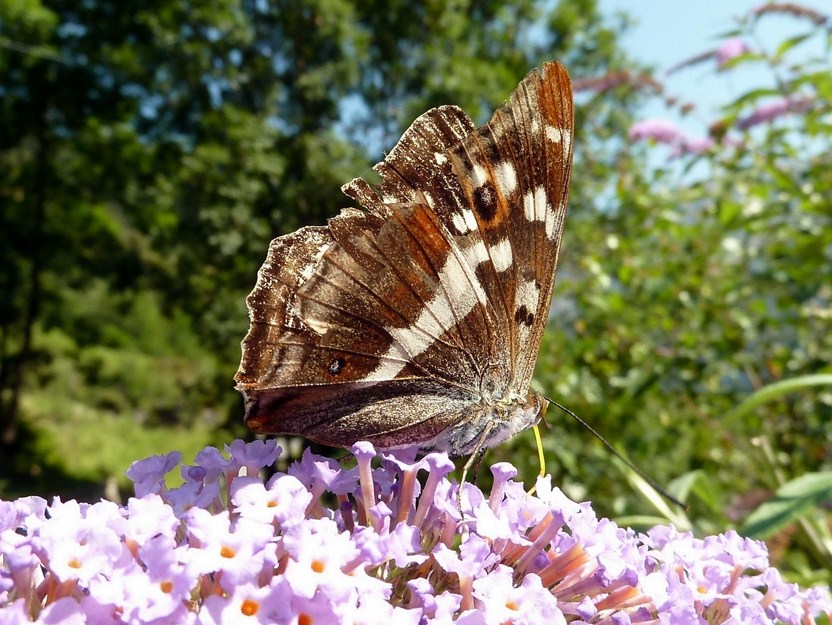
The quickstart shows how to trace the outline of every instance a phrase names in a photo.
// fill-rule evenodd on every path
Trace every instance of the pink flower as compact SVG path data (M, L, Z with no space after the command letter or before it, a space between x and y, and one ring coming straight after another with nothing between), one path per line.
M712 149L716 145L714 140L709 137L705 137L703 138L689 138L685 140L682 146L682 151L686 153L695 154L702 154L707 152Z
M784 97L765 105L761 106L749 115L739 120L736 125L740 130L745 130L754 126L773 121L778 118L790 113L801 113L806 111L812 106L812 100L809 98L788 98Z
M732 38L725 41L715 50L714 54L718 68L722 68L731 60L743 54L751 51L751 49L741 38Z
M685 135L671 122L663 119L649 119L634 123L630 129L629 135L630 141L650 140L669 145L675 145L685 139Z

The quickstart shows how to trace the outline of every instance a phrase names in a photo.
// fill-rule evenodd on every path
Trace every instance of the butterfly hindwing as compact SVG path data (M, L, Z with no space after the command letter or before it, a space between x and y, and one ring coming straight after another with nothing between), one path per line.
M398 411L403 427L418 428L421 422L445 421L432 410L439 397L474 401L483 362L488 361L475 334L493 325L473 274L450 242L448 232L425 205L398 205L385 220L378 215L347 209L325 228L275 239L248 304L252 307L252 328L244 342L244 359L237 377L238 387L247 397L247 423L258 431L285 431L332 443L339 442L330 435L361 426L367 439L385 432L385 418L375 423L359 410L365 402L378 409L392 397L407 398L407 403L416 407L408 420ZM292 259L298 270L289 272L279 258Z

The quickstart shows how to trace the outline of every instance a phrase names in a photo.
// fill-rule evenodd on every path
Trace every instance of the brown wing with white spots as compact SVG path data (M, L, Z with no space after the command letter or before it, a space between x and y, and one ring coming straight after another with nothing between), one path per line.
M436 215L424 204L397 205L386 217L348 208L323 227L309 227L274 240L248 301L251 314L251 328L243 343L243 359L236 379L241 390L258 392L266 383L271 388L327 384L376 383L387 380L424 378L457 389L475 393L487 349L480 338L494 322L487 309L483 291Z
M547 63L540 69L530 73L484 127L478 129L450 151L452 160L477 223L477 228L491 262L482 264L485 271L493 269L496 274L482 277L493 300L495 290L504 303L494 309L507 312L506 327L510 332L513 376L509 391L525 398L532 377L542 335L548 316L566 213L571 169L574 120L571 84L565 68L557 63Z
M417 120L383 162L374 167L383 180L375 189L359 178L344 186L344 192L374 211L391 202L423 202L435 211L479 280L498 325L481 339L490 345L487 376L482 381L488 391L507 391L526 396L550 304L567 203L572 158L573 112L571 85L565 68L557 63L548 63L528 75L485 127L475 129L463 112L456 107L437 108Z
M329 444L351 444L359 436L385 446L411 444L435 438L460 416L454 406L476 404L490 345L482 339L495 325L480 284L433 211L421 204L391 205L386 216L347 208L324 228L310 227L274 240L248 301L252 325L243 343L243 358L235 380L246 398L246 422L253 430L263 433L277 432L298 434Z
M363 437L386 447L420 442L462 453L490 418L482 403L508 395L526 395L549 303L565 208L571 153L572 110L568 79L560 65L550 64L528 76L486 127L477 129L458 107L435 108L417 119L384 161L375 167L383 181L374 187L357 178L342 189L367 210L346 209L324 227L309 227L274 240L248 301L252 325L243 343L243 356L236 385L246 396L246 421L256 432L289 432L331 444L347 445ZM443 433L453 426L459 434L450 437Z

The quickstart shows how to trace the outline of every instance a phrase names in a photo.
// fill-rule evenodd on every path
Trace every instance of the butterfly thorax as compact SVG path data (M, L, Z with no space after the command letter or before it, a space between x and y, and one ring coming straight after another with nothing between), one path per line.
M495 446L537 423L545 411L548 402L535 392L529 392L525 398L513 395L507 395L499 398L483 397L481 401L470 408L469 417L455 424L442 432L434 439L424 444L423 449L444 451L454 456L472 454L481 449L490 448Z

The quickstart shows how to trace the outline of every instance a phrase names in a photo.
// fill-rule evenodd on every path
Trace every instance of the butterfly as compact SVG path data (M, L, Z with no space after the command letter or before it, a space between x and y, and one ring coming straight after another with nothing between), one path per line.
M347 446L364 439L383 449L417 446L456 455L474 454L503 441L537 422L546 406L546 399L529 389L542 336L547 321L566 214L572 161L574 117L570 79L563 65L551 61L527 75L487 124L479 128L456 106L436 107L417 118L382 162L373 167L382 180L374 186L359 177L341 187L343 192L363 208L345 208L324 226L308 226L273 240L247 303L252 324L242 344L242 361L234 380L245 399L245 422L254 432L296 434L332 446Z

